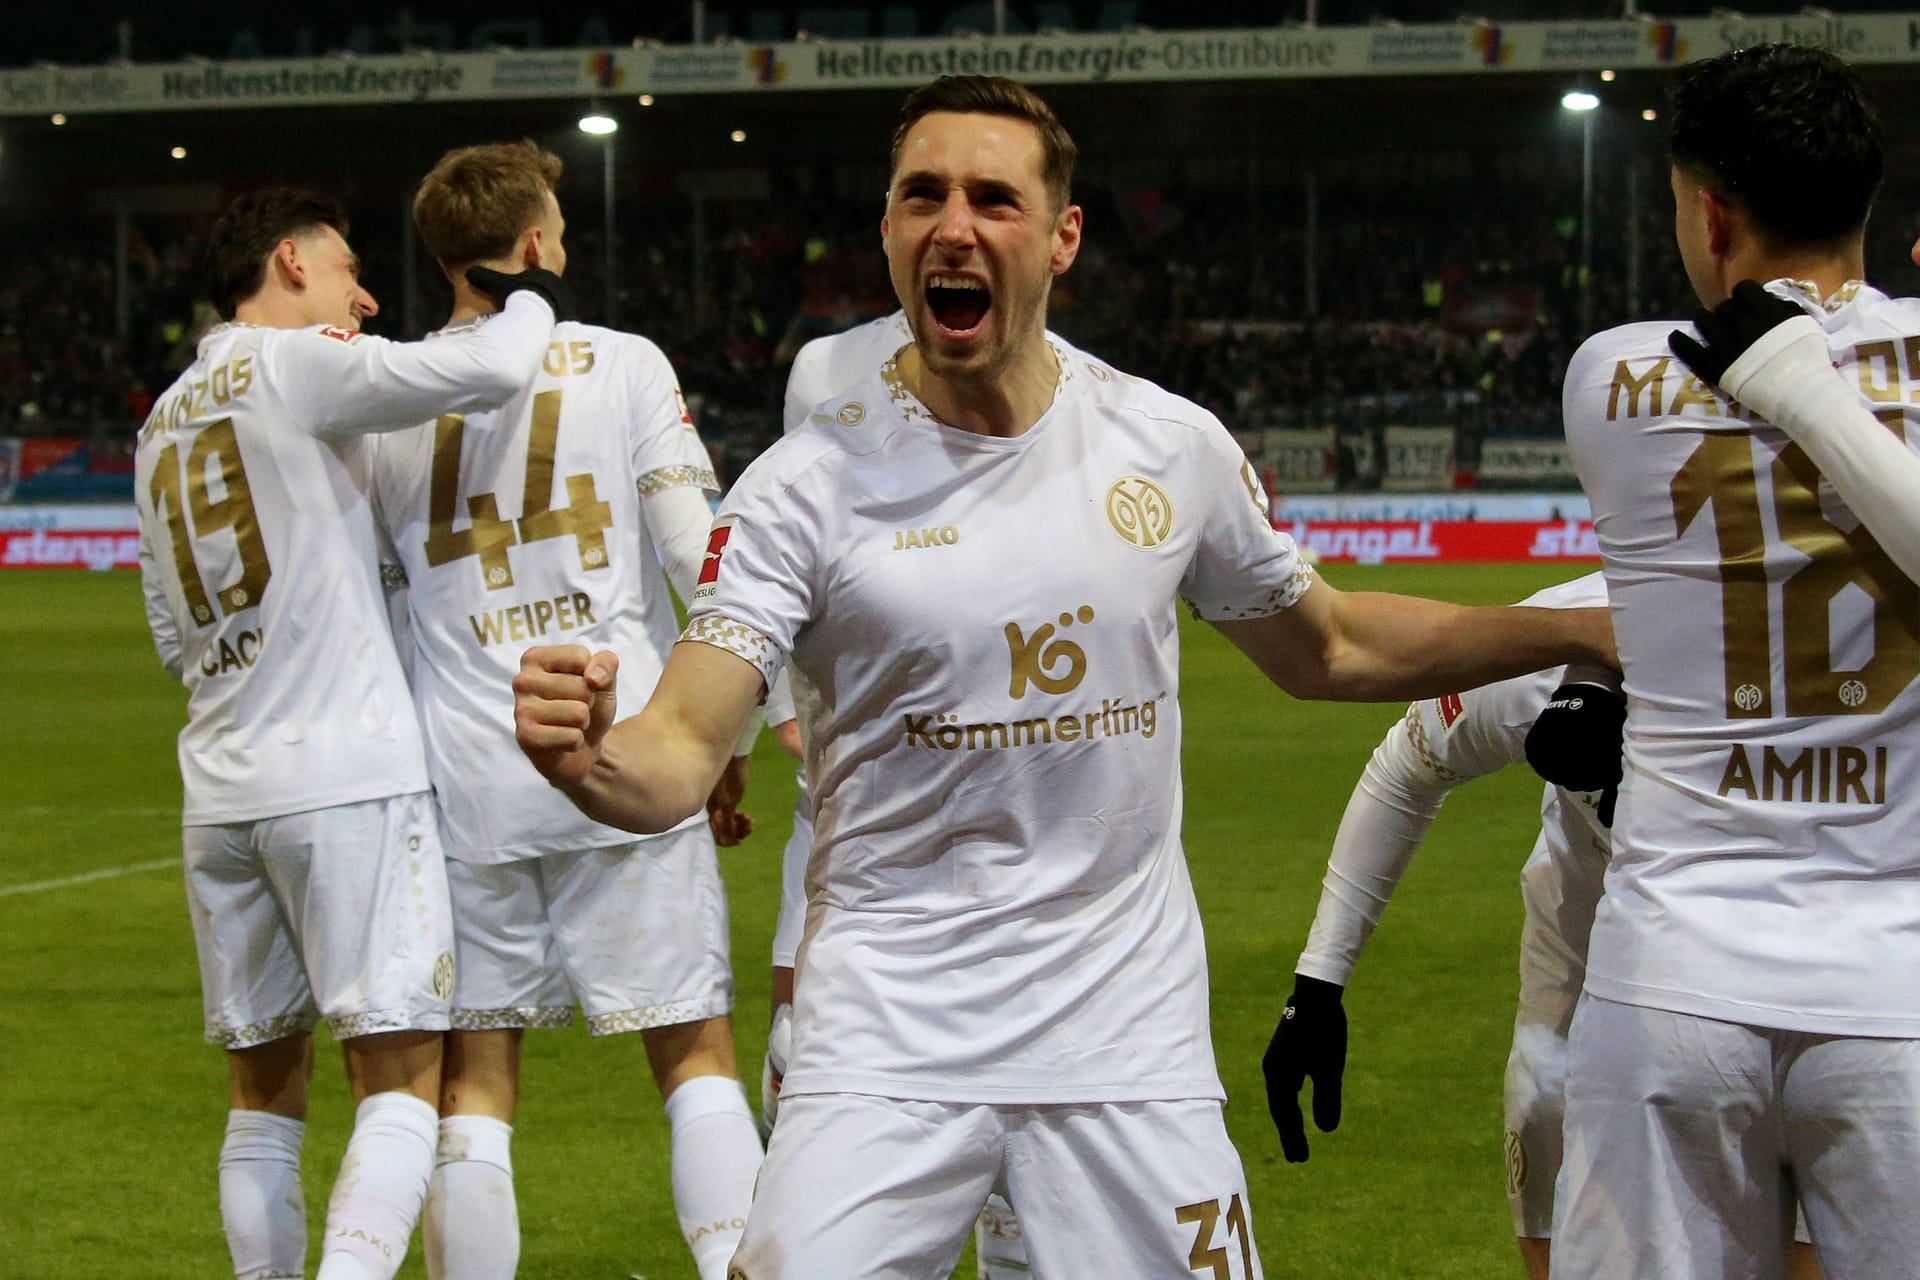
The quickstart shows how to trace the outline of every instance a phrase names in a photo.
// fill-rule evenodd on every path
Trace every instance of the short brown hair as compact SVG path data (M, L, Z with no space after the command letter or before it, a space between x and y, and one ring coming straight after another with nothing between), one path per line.
M1042 176L1056 210L1066 207L1070 200L1072 175L1077 156L1076 145L1049 105L1028 87L1006 77L947 74L910 93L903 104L892 139L890 155L890 172L898 169L902 147L911 128L926 115L938 112L996 115L1025 121L1035 127L1042 141Z
M543 215L546 195L556 188L562 172L561 159L529 139L520 142L471 146L446 153L422 181L412 204L415 226L429 251L437 261L448 266L499 259L511 252L521 233Z
M268 262L280 241L310 233L326 225L345 237L349 224L344 209L335 199L308 191L286 188L272 188L238 196L214 225L209 235L206 262L208 296L222 320L233 320L238 306L259 292L265 281Z

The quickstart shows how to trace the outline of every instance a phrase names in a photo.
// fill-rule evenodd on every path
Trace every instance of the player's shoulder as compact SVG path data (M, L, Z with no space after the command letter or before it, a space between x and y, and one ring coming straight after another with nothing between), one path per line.
M1673 320L1655 320L1627 323L1595 334L1584 341L1576 351L1569 364L1569 381L1579 370L1606 369L1610 378L1612 369L1619 362L1671 358L1668 337L1676 329L1690 329L1688 322Z
M746 468L735 485L782 492L829 483L852 459L876 452L892 431L887 427L890 393L884 382L876 373L815 406L798 426L775 441Z
M1227 428L1213 412L1194 401L1169 390L1152 381L1124 371L1085 351L1057 342L1055 347L1069 375L1087 402L1109 418L1153 435L1183 437L1194 443L1209 440L1216 442L1231 439Z
M1597 571L1542 589L1525 598L1520 604L1533 607L1570 609L1606 606L1609 601L1603 572Z
M1846 342L1861 337L1871 338L1886 335L1910 335L1920 330L1920 298L1890 296L1868 285L1858 285L1850 298L1826 314L1824 327L1835 341Z
M815 405L878 368L913 338L903 313L896 312L838 333L812 339L799 349L789 372L790 397L802 404Z
M652 340L640 333L572 320L558 322L553 328L553 342L557 344L588 343L598 357L617 359L637 359L666 361L665 352Z

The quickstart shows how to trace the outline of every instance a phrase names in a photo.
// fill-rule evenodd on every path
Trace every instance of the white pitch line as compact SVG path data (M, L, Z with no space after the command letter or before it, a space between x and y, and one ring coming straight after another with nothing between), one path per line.
M41 892L170 867L178 867L179 859L175 857L147 861L70 876L15 885L0 886L0 897Z

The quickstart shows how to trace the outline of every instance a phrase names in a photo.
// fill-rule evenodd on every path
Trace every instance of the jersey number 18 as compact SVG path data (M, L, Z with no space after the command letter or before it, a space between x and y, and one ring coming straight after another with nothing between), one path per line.
M1841 528L1822 511L1818 471L1799 446L1790 444L1771 462L1772 518L1780 541L1805 558L1780 574L1785 709L1786 716L1864 715L1880 712L1920 674L1920 587L1904 576L1864 527ZM1728 719L1768 718L1776 714L1772 693L1775 632L1771 618L1767 545L1751 434L1708 433L1674 477L1670 490L1677 530L1683 532L1710 503L1719 554L1726 707ZM1853 607L1871 604L1873 656L1855 670L1836 669L1831 622L1834 606L1848 607L1842 597L1853 596ZM1890 430L1905 437L1898 410L1882 416Z

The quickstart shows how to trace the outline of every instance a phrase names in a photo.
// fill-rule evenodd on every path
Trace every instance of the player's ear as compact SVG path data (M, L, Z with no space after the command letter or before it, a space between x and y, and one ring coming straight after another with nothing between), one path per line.
M542 264L543 232L539 226L531 226L522 233L516 255L523 268L530 269L540 268Z
M1082 227L1082 208L1076 205L1069 205L1056 216L1053 237L1053 250L1051 256L1051 272L1057 276L1066 272L1075 260L1081 243Z
M1737 207L1726 197L1710 188L1702 188L1701 198L1709 251L1717 258L1725 257L1729 252L1740 215Z
M300 254L297 241L291 236L280 241L274 248L271 261L271 268L278 272L285 283L292 289L304 289L306 285L306 268Z

